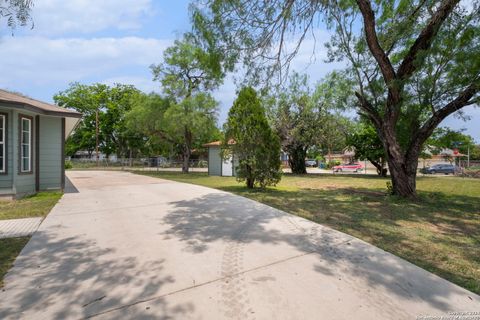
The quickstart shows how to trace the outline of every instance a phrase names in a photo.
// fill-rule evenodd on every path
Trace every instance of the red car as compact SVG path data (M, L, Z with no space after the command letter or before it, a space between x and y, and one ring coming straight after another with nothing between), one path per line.
M363 170L363 166L359 163L352 163L348 164L343 164L336 166L333 167L333 172L339 172L346 171L355 172L359 172Z

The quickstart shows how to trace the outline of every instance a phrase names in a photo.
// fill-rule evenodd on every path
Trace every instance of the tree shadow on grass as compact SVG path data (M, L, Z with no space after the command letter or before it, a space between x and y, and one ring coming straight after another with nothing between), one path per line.
M9 319L27 318L70 319L88 318L100 315L130 312L129 318L158 319L159 313L162 319L181 318L184 314L192 311L192 304L170 306L158 293L164 285L176 281L172 276L165 274L163 267L164 260L139 263L135 256L116 257L111 255L116 251L111 248L99 248L94 241L77 237L58 238L52 231L46 232L38 231L24 249L5 278L5 288L0 294L0 319ZM151 301L153 307L127 310L126 306L139 301Z
M297 177L313 179L321 179L321 177L332 178L330 177L343 178L353 178L360 179L379 180L383 180L387 181L391 180L387 177L382 177L378 175L373 174L353 173L323 173L325 172L317 173L297 174L293 174L288 172L287 173L283 173L283 176L292 177Z
M202 243L193 251L199 254L208 249L210 244L219 240L229 243L239 243L246 244L255 243L276 245L286 244L303 253L316 252L318 257L318 264L312 267L321 274L336 277L340 275L346 276L344 281L350 281L350 288L357 291L360 296L369 295L370 290L375 290L380 287L390 295L382 298L377 295L369 304L378 306L379 310L387 308L391 298L421 300L442 311L455 310L456 305L449 299L453 295L462 295L468 301L465 292L406 262L363 242L331 229L308 223L309 230L299 227L288 226L288 220L294 218L279 211L250 200L228 194L212 193L190 200L171 202L175 209L164 217L162 223L171 227L165 236L178 238L189 249L192 243ZM301 201L303 207L306 200L311 201L307 206L314 205L319 196L305 200L304 194L307 190L293 192L275 191L274 198L284 195L283 201L275 204L287 210L293 206L296 201ZM341 207L340 211L359 205L357 199L339 198L332 204L328 204L329 198L320 204ZM253 198L272 196L271 192L263 192L235 190L240 194ZM391 235L390 241L400 242L406 240L400 233ZM370 218L351 216L352 222ZM389 224L394 225L396 220L391 220ZM232 191L231 187L223 189ZM267 203L269 199L262 199ZM314 211L312 206L309 210Z

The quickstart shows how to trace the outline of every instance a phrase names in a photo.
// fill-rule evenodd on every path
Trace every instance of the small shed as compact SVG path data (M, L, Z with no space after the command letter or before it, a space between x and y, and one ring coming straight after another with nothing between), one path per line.
M221 141L214 141L203 145L208 148L208 174L212 176L236 176L236 169L235 169L238 165L238 160L233 153L229 157L225 159L222 158L221 149ZM233 140L229 141L229 145L235 144Z
M15 198L35 193L42 190L63 190L65 185L64 156L64 142L81 118L80 113L36 100L14 93L0 89L0 197Z

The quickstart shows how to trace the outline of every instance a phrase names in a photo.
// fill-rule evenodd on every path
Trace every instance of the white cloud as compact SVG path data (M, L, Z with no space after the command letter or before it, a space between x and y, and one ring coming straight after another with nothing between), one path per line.
M152 0L102 0L98 1L84 0L43 0L39 1L35 1L32 15L35 26L34 30L36 34L51 35L60 35L68 33L75 33L86 34L112 28L120 30L130 30L140 28L144 18L150 16L153 12Z
M172 43L168 40L148 39L135 37L115 38L71 39L51 39L40 37L23 37L17 38L5 37L0 40L0 62L0 85L6 87L14 87L26 82L33 86L56 85L86 79L102 79L131 74L148 72L148 66L159 61L165 48Z

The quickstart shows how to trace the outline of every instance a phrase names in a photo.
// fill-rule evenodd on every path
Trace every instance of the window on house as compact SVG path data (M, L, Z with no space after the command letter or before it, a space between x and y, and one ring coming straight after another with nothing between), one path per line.
M32 138L31 125L31 119L27 118L21 118L21 172L31 172L31 142Z
M6 169L6 140L6 119L5 115L0 115L0 173L4 173Z

